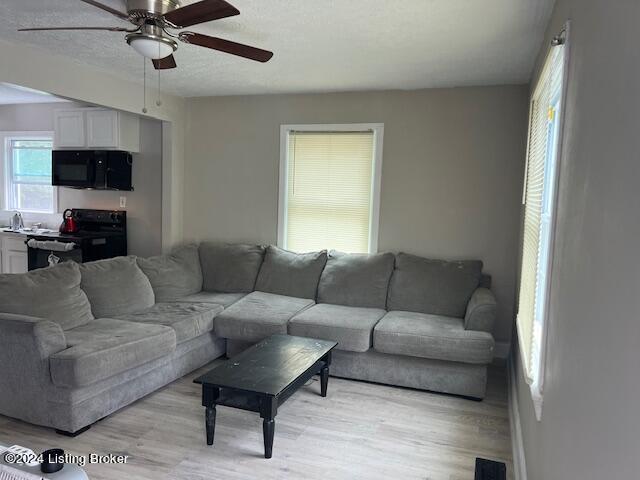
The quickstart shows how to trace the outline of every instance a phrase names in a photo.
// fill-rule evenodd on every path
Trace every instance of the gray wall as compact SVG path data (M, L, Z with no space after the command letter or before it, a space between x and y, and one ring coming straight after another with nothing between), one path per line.
M524 382L516 351L517 394L529 480L638 479L638 454L640 450L640 417L637 406L640 395L640 321L638 295L640 291L640 261L638 255L640 196L637 191L640 180L640 94L640 31L637 24L640 14L640 3L635 0L558 0L541 54L545 54L550 36L559 30L566 19L571 18L571 53L565 139L560 177L556 253L552 279L545 389L541 423L536 421L528 387Z
M485 262L485 270L493 275L495 290L500 303L499 320L495 333L498 340L509 341L511 335L520 201L525 148L528 91L526 86L491 87L333 94L252 96L195 98L187 101L185 184L185 235L191 238L275 243L277 234L278 175L279 163L279 129L281 124L316 123L362 123L379 122L385 124L379 245L379 250L400 250L437 258L479 258Z
M162 129L160 121L141 118L140 132L141 138L141 150L139 154L134 155L133 180L135 191L127 192L77 190L59 187L58 206L60 211L71 208L119 209L120 196L127 196L128 238L129 253L144 256L159 254L161 250L162 216ZM81 107L85 105L74 103L52 103L46 104L0 105L0 131L53 131L53 111L59 109ZM40 216L29 215L25 217L27 223L42 220L51 227L57 227L61 220L61 216L40 215Z

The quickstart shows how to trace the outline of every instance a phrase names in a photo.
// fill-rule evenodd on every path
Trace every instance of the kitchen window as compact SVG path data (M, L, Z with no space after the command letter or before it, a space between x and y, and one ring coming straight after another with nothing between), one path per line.
M4 206L5 210L17 210L23 212L54 213L57 209L57 201L56 189L52 185L51 173L52 163L51 156L53 140L51 133L30 133L8 133L2 135L3 142Z
M544 384L544 371L549 320L549 293L552 273L558 181L564 102L564 92L566 88L567 26L565 31L555 39L533 93L530 105L530 117L525 186L523 195L524 217L521 272L517 321L518 338L525 378L530 387L537 419L541 418Z
M282 125L281 130L281 152L278 244L283 248L299 252L332 249L353 253L371 253L377 251L380 186L382 155L383 124L342 124L338 125Z

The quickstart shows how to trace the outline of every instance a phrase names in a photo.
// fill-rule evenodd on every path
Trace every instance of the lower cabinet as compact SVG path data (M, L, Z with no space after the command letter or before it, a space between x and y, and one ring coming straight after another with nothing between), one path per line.
M6 235L0 235L0 266L2 273L25 273L28 269L28 263L27 248L24 237L17 238L11 234Z

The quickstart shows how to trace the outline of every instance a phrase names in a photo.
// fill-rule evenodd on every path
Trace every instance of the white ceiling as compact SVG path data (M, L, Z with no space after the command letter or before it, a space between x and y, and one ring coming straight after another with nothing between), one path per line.
M0 105L27 104L43 103L68 102L68 100L43 92L14 85L0 82Z
M185 96L399 89L525 83L529 80L533 65L554 0L229 0L240 10L241 15L193 27L189 29L275 51L270 63L262 64L182 43L175 55L179 68L162 74L163 89L169 93ZM142 81L143 59L124 43L124 33L104 32L17 32L16 28L31 26L125 26L129 24L78 0L1 0L0 5L0 38L13 42L23 42L103 68L129 79ZM101 0L106 4L124 10L123 0Z

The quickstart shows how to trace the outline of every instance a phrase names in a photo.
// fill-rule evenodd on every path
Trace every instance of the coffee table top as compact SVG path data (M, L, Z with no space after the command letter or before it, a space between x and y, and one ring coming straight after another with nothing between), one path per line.
M204 384L272 395L277 395L318 362L337 345L337 342L285 335L273 335L264 340L218 366L194 380L195 383Z

